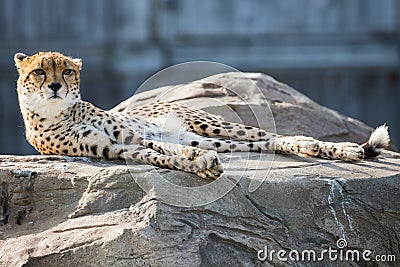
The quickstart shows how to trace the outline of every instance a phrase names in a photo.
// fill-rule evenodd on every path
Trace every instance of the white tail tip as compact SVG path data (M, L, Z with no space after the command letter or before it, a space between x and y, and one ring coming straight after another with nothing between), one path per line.
M390 137L388 132L388 128L385 124L376 128L376 129L371 135L368 141L369 146L373 148L373 149L378 148L385 148L389 146L390 141Z
M361 146L364 150L364 154L365 158L370 158L378 156L384 148L388 147L390 142L390 139L388 131L388 127L384 124L376 128L374 132L371 135L368 141L362 145Z

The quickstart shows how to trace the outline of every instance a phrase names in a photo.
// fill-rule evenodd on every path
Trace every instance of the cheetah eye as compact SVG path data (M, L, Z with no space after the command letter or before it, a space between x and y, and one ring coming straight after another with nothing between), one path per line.
M62 72L64 73L62 74L67 76L72 74L73 72L74 71L70 69L66 69Z
M41 76L45 74L45 71L42 69L36 69L33 71L35 75Z

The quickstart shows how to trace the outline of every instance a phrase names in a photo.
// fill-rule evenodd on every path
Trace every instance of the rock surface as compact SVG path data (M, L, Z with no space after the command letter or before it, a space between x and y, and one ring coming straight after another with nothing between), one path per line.
M314 250L318 253L327 248L337 249L337 239L345 239L350 250L371 250L374 254L394 255L400 261L400 155L386 150L381 158L354 164L318 159L306 159L293 156L263 155L252 153L220 154L226 173L216 181L204 180L194 175L142 165L128 165L122 161L110 161L52 156L0 156L0 246L0 266L287 266L291 265L310 266L310 262L279 261L275 256L273 261L259 261L256 254L266 246L270 250ZM275 118L278 132L289 134L307 134L327 140L358 140L368 138L371 129L358 121L343 116L331 110L319 106L294 90L264 75L248 74L262 91L248 86L235 74L225 74L180 89L174 94L163 96L167 100L191 103L228 118L241 119L250 125L256 123L249 107L258 108L255 115L262 114L266 95ZM326 256L324 261L312 264L316 266L365 266L366 262L331 262ZM168 90L163 88L133 96L142 104ZM245 98L248 107L226 89L232 87ZM238 112L238 118L224 112L226 106ZM261 127L274 127L261 116ZM128 106L126 101L115 108L119 109ZM207 96L211 96L219 101L207 101ZM214 84L223 84L226 88L214 86Z

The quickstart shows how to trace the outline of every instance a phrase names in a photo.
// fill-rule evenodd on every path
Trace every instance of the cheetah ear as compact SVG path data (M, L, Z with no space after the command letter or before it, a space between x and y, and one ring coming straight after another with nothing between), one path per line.
M17 63L17 61L21 61L27 57L29 57L25 54L23 53L17 53L14 55L14 59Z
M21 63L22 63L24 59L28 57L26 54L22 53L16 53L14 56L14 61L19 72L21 68L20 69Z
M28 57L26 54L22 53L16 53L14 56L14 60L17 65L27 57Z
M73 60L72 58L72 62L76 65L77 65L77 66L79 69L80 71L82 67L82 59L78 58L74 58Z

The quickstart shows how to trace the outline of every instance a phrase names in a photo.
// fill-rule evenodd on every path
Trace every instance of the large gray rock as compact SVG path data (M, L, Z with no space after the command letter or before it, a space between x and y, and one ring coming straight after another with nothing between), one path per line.
M370 250L376 255L380 254L400 256L400 155L386 150L381 158L356 164L318 159L306 159L293 156L270 155L251 153L220 154L226 173L216 181L204 180L192 174L140 165L128 165L122 161L110 161L52 156L0 156L0 250L0 266L240 266L283 266L287 265L310 266L310 262L283 262L278 260L261 262L257 258L258 252L266 247L270 250L314 250L318 253L325 248L337 249L336 240L345 239L349 249L361 251ZM359 122L317 105L292 89L260 74L248 74L269 98L275 118L289 118L291 114L304 123L294 121L288 128L276 120L278 132L292 134L301 132L328 139L367 138L371 129ZM225 116L232 116L222 112L225 106L206 99L209 94L233 107L248 124L254 123L248 107L225 93L226 89L202 82L195 90L180 90L176 100L203 107ZM249 96L245 101L257 108L264 104L262 96L252 97L257 91L247 87L240 92ZM366 262L331 262L326 256L324 261L311 264L317 266L365 266ZM244 82L230 73L213 79L230 82L232 87ZM148 102L153 91L133 97L142 98L141 103ZM126 106L124 102L115 109Z

